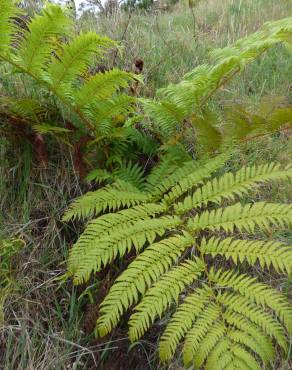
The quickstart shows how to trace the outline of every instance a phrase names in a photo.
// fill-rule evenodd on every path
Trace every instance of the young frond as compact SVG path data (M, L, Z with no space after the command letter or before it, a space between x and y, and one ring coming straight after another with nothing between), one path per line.
M152 286L146 293L139 304L135 308L135 312L131 317L129 321L130 328L129 331L129 336L131 341L135 341L140 338L154 321L157 316L161 317L165 310L170 306L172 302L177 302L180 294L185 288L188 285L194 282L201 274L204 268L204 264L201 260L198 259L194 260L188 260L162 275L159 281Z
M23 38L20 45L16 58L20 66L27 72L39 76L45 64L51 57L53 50L58 48L58 41L55 39L59 36L64 36L69 34L71 27L71 23L70 18L66 16L63 10L58 6L54 5L50 5L43 10L42 14L34 17L34 18L28 26L28 30L24 32Z
M209 202L220 203L224 198L232 201L237 196L241 196L253 189L257 183L262 183L273 180L285 180L289 177L292 177L292 172L291 168L281 170L279 165L274 163L264 165L248 167L243 168L234 174L230 172L228 172L224 175L218 178L213 179L200 188L191 196L186 197L182 203L178 204L177 209L178 212L183 213L200 206L205 205Z
M200 247L201 252L205 254L209 254L213 257L219 255L223 256L227 259L231 258L235 264L242 263L245 261L251 265L255 265L257 261L262 268L273 266L278 273L285 273L290 274L292 271L292 247L283 245L284 244L274 241L267 241L253 240L251 241L238 239L226 238L222 240L214 237L206 241L204 238Z
M122 314L132 305L137 303L140 294L145 294L145 291L155 282L159 279L161 275L169 269L181 255L185 249L189 247L192 243L192 238L187 235L177 235L150 245L145 251L136 258L120 276L112 287L101 305L100 314L97 324L97 330L102 336L109 332L116 326L120 319Z
M188 228L193 231L208 229L212 231L218 231L221 229L228 233L232 232L236 229L240 231L245 231L253 233L256 227L262 230L271 230L271 225L275 225L283 227L292 225L292 205L268 203L264 202L260 202L253 204L247 204L243 206L239 203L222 209L221 208L211 211L205 211L189 220L188 224Z
M68 210L63 217L63 221L67 221L71 219L77 219L86 218L94 215L106 210L113 211L117 210L122 207L128 207L136 205L140 203L145 203L148 199L147 194L141 192L133 187L129 185L130 189L126 190L118 188L114 186L108 186L102 189L93 192L89 192L79 198L72 203Z

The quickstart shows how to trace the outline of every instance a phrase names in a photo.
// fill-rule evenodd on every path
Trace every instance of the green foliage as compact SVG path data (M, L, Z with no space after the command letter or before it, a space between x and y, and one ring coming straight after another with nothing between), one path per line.
M235 173L228 172L220 176L214 176L229 158L227 154L200 162L188 160L183 166L167 162L168 172L164 169L164 163L158 164L146 178L142 190L128 188L126 203L124 185L118 183L77 199L66 214L65 219L88 216L106 210L116 210L91 220L71 250L68 263L68 275L78 284L88 281L92 273L99 271L117 258L122 259L134 249L138 255L115 281L101 305L96 327L97 335L105 336L119 323L124 313L131 308L135 311L129 318L129 335L132 342L139 340L155 321L169 311L172 315L160 340L159 352L162 361L168 361L173 357L178 346L183 341L183 358L186 366L193 364L196 368L219 369L260 369L275 359L274 340L286 353L287 349L287 334L292 332L292 315L291 306L284 295L258 279L242 272L246 265L273 269L278 273L292 273L292 247L270 239L271 232L278 228L285 228L292 225L292 205L261 202L243 204L239 200L258 185L273 181L284 181L292 176L291 166L283 168L274 163L243 168ZM251 239L256 233L261 235L261 239ZM167 177L162 177L161 173L167 173Z
M260 122L261 105L255 114L248 113L244 108L239 111L236 107L229 107L229 115L222 114L211 104L214 95L218 92L249 64L261 56L269 49L281 43L291 47L292 21L291 17L277 21L265 23L260 31L238 41L234 44L221 49L214 50L210 55L214 63L201 65L185 75L181 82L158 90L156 100L140 99L149 120L152 128L166 145L172 145L174 138L179 142L185 142L189 140L193 143L195 135L198 142L198 151L209 151L228 146L232 143L252 134L271 132L288 123L291 125L291 107L281 107L273 113L273 117L263 115ZM227 109L224 103L220 107L224 113ZM232 114L232 121L227 118Z
M110 50L118 44L93 32L75 34L73 21L60 6L50 4L40 14L35 16L24 27L13 20L19 11L13 0L3 0L1 4L0 19L1 30L0 49L0 61L5 71L5 88L0 94L1 106L0 112L15 130L20 125L30 132L30 128L43 135L48 133L61 138L67 133L66 142L74 146L82 144L82 151L94 153L103 168L114 163L119 163L131 153L142 153L145 146L141 144L141 136L135 127L125 127L126 121L135 108L135 97L124 94L130 83L139 79L137 75L116 69L97 73L93 70L102 63ZM48 131L48 125L55 127Z
M16 239L1 239L0 242L0 325L4 319L4 314L3 312L5 301L10 293L12 292L15 287L15 282L13 279L13 270L14 272L13 263L13 258L20 250L23 246L23 241Z

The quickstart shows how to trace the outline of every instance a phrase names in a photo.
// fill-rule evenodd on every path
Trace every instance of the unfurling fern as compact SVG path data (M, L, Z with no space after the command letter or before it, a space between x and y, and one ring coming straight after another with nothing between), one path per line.
M100 306L100 316L97 321L96 334L103 336L110 332L120 321L124 313L131 307L134 311L129 320L129 334L131 341L138 341L155 321L160 318L168 311L173 313L160 340L159 350L161 361L168 361L173 357L177 348L182 348L184 362L186 366L193 364L196 368L213 369L261 369L261 364L268 365L275 357L274 344L278 344L283 351L287 351L287 333L292 333L292 310L287 298L278 291L243 272L245 266L275 269L278 273L292 273L292 247L270 239L271 231L277 228L284 228L292 225L292 205L262 202L242 204L239 199L257 185L271 181L283 181L292 176L292 167L282 168L274 163L243 168L236 172L215 176L228 158L227 153L204 162L188 161L182 166L175 166L163 177L159 164L146 179L142 191L120 182L84 196L75 201L65 216L67 219L108 212L90 221L85 230L70 252L68 264L68 275L78 284L88 281L92 273L99 271L117 258L121 258L134 249L138 255L116 280ZM255 232L262 235L261 239L250 239Z

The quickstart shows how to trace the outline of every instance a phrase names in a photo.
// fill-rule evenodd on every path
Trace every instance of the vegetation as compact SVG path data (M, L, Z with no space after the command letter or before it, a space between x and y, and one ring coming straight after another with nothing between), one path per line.
M120 369L216 368L229 369L291 368L291 275L292 271L291 236L292 211L291 206L291 58L292 10L290 1L234 0L154 3L146 2L127 3L88 1L88 5L100 7L99 14L87 6L76 14L74 1L67 2L66 8L42 2L2 0L0 10L0 197L1 201L0 286L0 367L4 369L114 369L118 361Z

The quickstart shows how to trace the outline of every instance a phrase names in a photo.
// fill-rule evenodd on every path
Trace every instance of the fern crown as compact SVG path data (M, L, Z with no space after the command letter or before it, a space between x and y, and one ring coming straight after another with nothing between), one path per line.
M269 238L274 227L285 228L292 225L292 205L261 202L255 203L242 203L237 201L259 185L274 181L283 181L292 176L291 167L281 168L278 164L272 163L242 168L235 173L228 172L220 176L214 176L228 159L228 155L222 155L203 162L188 161L182 166L169 167L162 164L153 169L143 185L143 191L124 183L118 183L85 195L73 202L64 219L98 216L89 222L84 232L71 250L68 263L68 273L77 285L88 280L92 273L99 271L117 258L122 258L134 248L138 255L116 280L100 306L100 315L96 327L97 335L104 336L120 322L122 315L132 306L134 311L129 320L129 336L132 341L138 341L157 319L162 318L166 311L171 311L172 315L160 340L159 352L162 361L169 361L182 341L183 361L187 367L192 363L196 368L215 369L261 369L262 364L268 365L275 358L274 342L287 352L287 333L291 333L292 325L291 306L283 294L241 271L243 266L259 266L264 269L274 268L276 272L290 274L292 270L292 247ZM261 235L261 239L251 239L255 231Z

